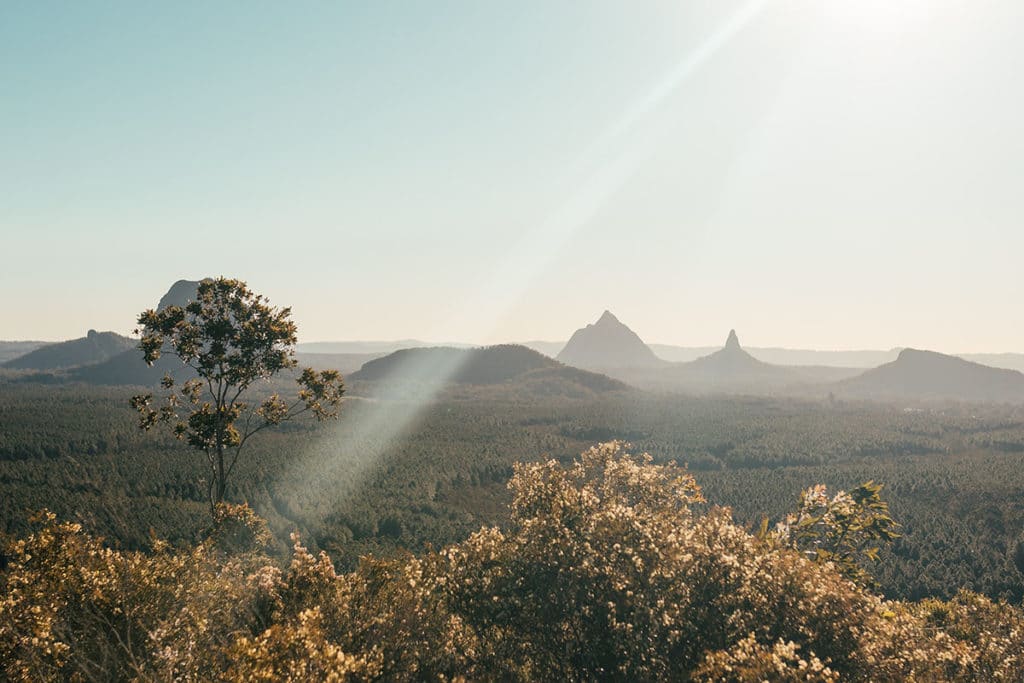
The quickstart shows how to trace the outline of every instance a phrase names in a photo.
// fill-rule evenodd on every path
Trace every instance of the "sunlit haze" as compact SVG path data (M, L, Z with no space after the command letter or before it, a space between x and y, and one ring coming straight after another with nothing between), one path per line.
M750 345L842 349L912 346L955 352L1024 351L1022 304L1024 121L1024 4L1014 0L701 1L696 2L295 3L8 3L0 9L0 286L5 294L0 339L68 339L94 329L129 332L139 311L153 306L176 279L223 275L240 278L278 304L292 306L302 341L413 338L476 343L565 338L609 308L646 341L696 346L722 343L731 327Z

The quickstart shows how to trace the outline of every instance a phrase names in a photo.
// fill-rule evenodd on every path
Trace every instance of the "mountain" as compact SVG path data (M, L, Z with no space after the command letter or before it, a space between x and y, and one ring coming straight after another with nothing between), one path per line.
M577 394L581 392L602 392L628 389L625 384L606 376L570 367L521 345L500 345L488 347L467 349L443 347L404 349L368 362L359 371L346 378L352 382L371 382L420 386L438 390L450 385L475 385L479 386L512 385L534 391L544 386L544 393Z
M1024 402L1024 375L1020 371L991 367L957 357L924 350L904 349L894 361L837 384L835 394L857 398L922 400L952 400L998 402Z
M357 371L366 363L386 355L382 353L300 353L296 353L296 359L302 367L308 367L318 370L335 369L342 373L345 377Z
M129 385L148 386L158 383L166 373L180 380L191 377L194 373L171 354L165 354L150 367L143 362L142 353L136 347L136 342L129 340L129 345L99 362L69 369L66 373L66 379L92 384L107 385ZM170 306L184 306L195 297L200 281L179 280L161 297L156 310L162 310Z
M580 368L599 371L618 368L652 368L668 365L665 361L659 359L637 334L617 319L613 314L606 310L596 322L576 331L556 358L559 362Z
M167 373L179 381L194 377L194 372L170 354L165 354L150 367L144 362L142 352L136 348L132 348L102 362L90 365L71 368L66 372L66 379L73 381L101 385L124 385L151 386L157 384Z
M701 357L683 366L689 376L706 376L710 379L734 379L765 375L776 376L782 371L789 375L791 371L768 364L755 358L742 348L735 330L730 330L725 345L719 350L706 356Z
M966 360L996 368L1012 369L1024 372L1024 354L1018 353L971 353L969 354L956 354L960 357Z
M4 363L3 368L14 369L48 371L95 364L106 360L133 347L136 342L131 339L112 332L99 332L90 329L85 337L58 343L45 345Z
M664 362L661 366L652 368L608 369L608 374L632 385L651 390L703 393L775 394L794 387L832 382L849 376L858 371L838 368L792 368L768 364L756 359L741 347L737 334L733 329L729 334L724 347L689 362L679 363Z
M203 282L210 280L210 278L205 278L199 281L181 280L175 282L165 294L161 298L155 310L159 311L172 306L184 307L189 302L196 298L199 285Z
M796 349L773 347L743 347L754 358L769 364L787 366L810 366L848 368L872 368L895 359L901 349L893 349L888 351L876 350L855 350L851 351ZM673 362L688 362L709 354L718 349L709 347L687 347L663 344L648 344L658 357Z
M676 367L673 375L685 384L703 386L716 389L739 387L750 389L757 387L776 386L800 381L800 375L792 369L766 363L755 358L742 348L735 330L730 330L724 347L713 353Z
M0 366L7 362L24 355L39 348L52 344L52 342L32 341L0 341Z

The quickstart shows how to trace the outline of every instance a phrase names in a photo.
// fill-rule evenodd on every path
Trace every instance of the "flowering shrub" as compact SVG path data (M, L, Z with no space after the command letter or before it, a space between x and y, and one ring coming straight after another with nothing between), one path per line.
M210 539L184 551L160 546L150 554L111 550L76 526L41 514L32 533L8 547L9 565L0 575L0 678L17 681L88 680L164 680L187 681L540 680L863 681L1024 680L1024 615L1018 608L964 592L950 602L892 603L874 594L831 557L823 558L774 534L753 535L733 523L727 510L694 511L703 496L692 476L674 465L654 465L649 455L631 456L620 442L593 447L567 468L551 461L517 466L510 486L514 495L507 526L479 530L464 542L417 557L364 558L356 570L339 575L326 554L312 555L296 537L290 562L281 567L259 552L266 528L245 508L226 507ZM872 504L857 508L857 495L826 495L807 497L814 517L842 507L821 530L841 529L832 548L863 548L861 527ZM856 523L843 535L844 518Z
M840 680L838 674L824 665L816 656L810 655L807 660L798 654L799 648L792 642L779 641L770 647L757 641L756 634L752 633L747 637L739 641L729 651L720 651L709 654L695 673L695 678L706 680L731 681L757 683L764 681L775 681L781 683L836 683Z
M265 550L271 543L273 538L265 521L246 505L236 505L222 502L214 505L212 526L208 535L213 544L218 548L230 554L242 552Z

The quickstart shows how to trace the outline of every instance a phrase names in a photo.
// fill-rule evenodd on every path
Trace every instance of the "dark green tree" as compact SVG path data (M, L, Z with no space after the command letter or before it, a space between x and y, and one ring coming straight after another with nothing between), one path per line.
M272 308L266 298L251 291L242 280L222 278L200 282L196 298L183 307L171 306L161 310L145 310L138 318L141 349L146 363L152 366L165 352L175 356L192 371L182 383L166 373L161 383L164 393L155 408L153 394L133 396L131 404L140 414L140 427L146 431L161 423L168 425L174 435L205 455L211 473L207 482L211 511L224 500L227 483L249 438L262 430L308 413L318 421L336 417L345 388L338 370L315 371L305 367L297 376L298 391L289 401L274 393L254 404L246 400L247 392L280 372L297 367L294 349L298 330L291 318L291 308Z

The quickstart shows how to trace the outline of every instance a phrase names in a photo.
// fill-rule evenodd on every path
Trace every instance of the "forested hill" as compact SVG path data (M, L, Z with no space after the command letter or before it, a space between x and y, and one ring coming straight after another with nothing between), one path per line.
M100 363L71 369L65 374L68 380L98 385L119 385L150 386L158 384L166 373L180 380L192 377L194 373L177 358L170 354L163 355L151 366L146 365L140 350L133 348Z
M0 364L2 364L22 356L44 346L50 345L50 342L35 341L0 341Z
M556 382L579 386L595 392L622 390L628 388L624 383L602 375L566 366L524 346L516 345L500 345L473 349L461 349L444 347L404 349L368 362L357 372L349 376L350 381L391 382L445 385L450 384L491 385L513 382L518 383Z
M45 345L7 362L2 366L11 369L47 371L93 364L102 362L133 347L135 343L132 339L112 332L99 332L90 329L85 337L58 343Z
M756 359L742 348L735 330L731 330L724 347L718 351L683 365L677 366L675 377L684 385L710 385L722 388L737 385L751 385L760 384L768 386L775 386L798 381L800 376L792 369L769 364Z
M1024 403L1024 374L1017 371L990 367L956 357L929 351L904 349L896 360L838 384L837 394L859 398L947 400L1005 402Z

